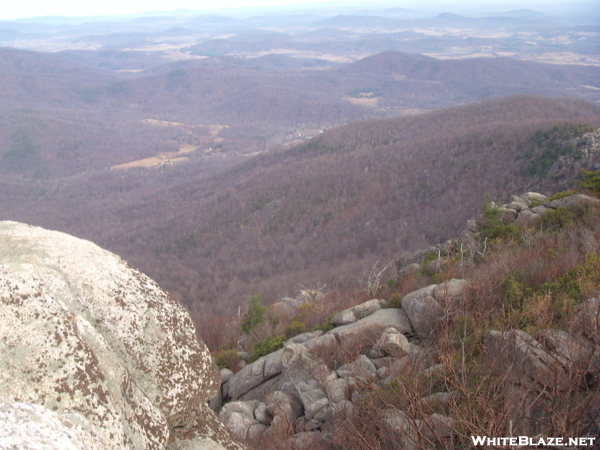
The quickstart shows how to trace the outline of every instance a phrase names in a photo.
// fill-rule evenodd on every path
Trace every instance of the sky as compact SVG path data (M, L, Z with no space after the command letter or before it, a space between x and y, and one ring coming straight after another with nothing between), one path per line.
M171 11L182 9L201 11L221 10L225 8L244 8L262 6L275 6L309 4L313 6L320 6L350 3L357 5L363 4L367 7L375 2L368 2L364 0L219 0L104 0L97 1L73 0L6 0L0 10L0 20L9 20L33 17L50 16L85 17L93 16L120 15L159 11ZM430 7L435 6L450 11L459 8L464 9L466 3L471 2L473 6L478 4L478 0L398 0L386 2L393 6L418 9L426 6ZM510 9L529 8L534 9L551 7L553 3L557 4L564 4L565 0L489 0L482 2L488 6L492 3L499 9ZM593 4L598 0L571 0L570 4L577 3L586 3Z
M153 11L172 11L180 9L199 10L199 11L229 8L238 8L262 6L289 5L303 3L337 3L330 0L219 0L215 1L199 0L105 0L98 1L66 0L22 0L12 1L8 0L0 9L0 20L8 20L20 18L47 16L66 16L70 17L114 15L122 15ZM345 0L349 3L365 3L365 0Z

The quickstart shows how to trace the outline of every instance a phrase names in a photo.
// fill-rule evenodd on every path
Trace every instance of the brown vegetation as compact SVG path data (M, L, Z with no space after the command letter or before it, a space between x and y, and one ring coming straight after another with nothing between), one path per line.
M505 98L408 117L352 124L325 132L303 145L250 158L231 166L220 158L192 160L189 164L148 172L137 168L126 173L104 172L71 178L68 182L29 183L24 180L7 181L2 192L4 217L63 230L94 241L125 257L154 278L186 305L198 324L222 314L232 318L251 293L261 293L266 304L287 295L292 296L299 287L325 283L335 292L340 283L364 289L375 260L385 264L404 252L458 235L466 220L480 210L485 191L500 199L530 188L549 190L568 180L530 176L527 170L538 151L532 136L566 122L600 124L597 107L578 100L555 100L531 96Z
M457 310L448 311L435 334L419 344L428 347L437 363L434 370L421 371L418 360L383 388L373 389L363 386L360 396L352 396L355 409L352 414L338 414L335 422L321 432L329 438L297 447L289 441L293 434L294 424L290 424L287 429L255 442L257 448L288 448L359 449L380 450L414 445L418 448L472 449L472 436L498 437L503 436L571 437L594 436L600 432L600 379L600 361L596 352L600 330L582 326L580 312L582 302L600 293L600 208L593 207L559 210L559 214L572 213L571 220L558 223L552 215L546 216L538 226L519 229L517 234L488 241L485 254L457 256L433 277L422 281L428 284L458 277L471 280L465 303ZM575 358L565 367L558 358L549 369L555 380L546 385L519 378L532 367L511 367L514 356L509 348L498 353L491 353L484 336L490 331L524 330L553 351L551 340L544 340L554 332L566 332L575 341L586 342L592 351L587 356ZM391 299L399 292L391 285L381 287L374 295ZM404 434L384 420L390 417L406 417ZM435 428L431 423L432 413L451 418L445 428ZM349 356L344 362L352 361L356 355L337 355L337 360L319 354L330 368L337 369L340 357ZM572 347L571 351L586 355L586 349ZM327 296L320 301L328 304ZM403 289L404 279L397 289Z

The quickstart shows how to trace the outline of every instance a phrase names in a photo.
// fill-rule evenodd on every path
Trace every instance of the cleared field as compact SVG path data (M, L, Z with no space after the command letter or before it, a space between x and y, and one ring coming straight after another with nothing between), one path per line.
M185 145L180 148L178 152L167 152L151 157L138 160L123 164L115 165L110 168L113 170L125 170L133 168L149 168L160 167L166 165L179 163L188 161L190 156L183 156L185 155L194 152L198 149L198 146Z

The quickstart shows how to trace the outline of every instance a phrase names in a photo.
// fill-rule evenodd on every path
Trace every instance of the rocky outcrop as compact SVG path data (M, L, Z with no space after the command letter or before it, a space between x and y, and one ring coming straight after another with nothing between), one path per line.
M448 241L444 243L418 250L403 256L396 260L397 276L400 284L405 277L419 273L435 273L440 271L450 258L456 257L465 262L471 260L482 251L482 242L486 240L482 237L482 233L487 225L483 213L476 218L467 221L467 227L458 239ZM568 208L580 205L600 205L600 200L584 194L575 194L552 200L541 194L533 192L527 192L523 194L511 196L510 202L499 206L492 202L491 207L498 211L500 221L505 224L513 224L522 228L532 227L539 224L545 214L559 208ZM436 305L430 301L426 309L435 309ZM428 302L424 298L421 302Z
M449 375L460 369L455 360L436 353L434 344L445 324L456 324L470 289L469 280L452 279L427 286L407 294L400 300L401 308L391 308L385 301L373 299L339 312L329 321L336 327L326 333L320 331L301 334L285 342L283 348L249 364L236 374L224 373L221 397L225 404L219 415L236 436L264 441L276 436L279 442L287 442L289 448L326 448L336 431L361 416L361 406L378 404L368 412L378 419L373 431L379 444L390 449L446 448L454 446L460 414L453 418L465 392L448 382ZM598 394L586 398L588 386L596 385L600 376L599 328L600 301L594 298L581 303L571 327L581 331L577 335L556 329L537 330L533 336L522 330L487 330L482 338L469 335L468 340L477 339L485 353L475 356L477 369L494 379L512 433L530 436L550 433L557 409L556 398L585 398L581 405L597 404ZM399 259L397 264L399 279L420 272L432 275L452 258L459 262L466 252L485 256L483 227L489 226L483 216L471 221L460 239L424 249ZM551 201L541 194L531 192L512 197L509 204L495 206L501 223L527 227L537 224L550 210L577 205L599 203L596 199L583 195L574 195ZM418 383L405 398L387 402L390 391L407 389L409 382ZM580 422L589 427L597 415L597 406ZM465 333L470 321L464 321Z
M419 328L403 308L382 308L386 302L374 299L342 311L334 321L341 324L325 334L318 332L304 333L285 342L284 348L259 359L233 375L226 372L223 380L222 393L224 404L218 415L238 437L255 439L260 437L289 435L289 445L320 445L327 441L329 434L337 421L349 419L355 414L354 402L369 392L383 388L396 377L404 373L425 371L437 362L431 353L414 343L415 333ZM428 288L433 300L446 310L461 302L467 283L463 280L451 280ZM438 420L434 415L423 422L418 432L422 433L431 428L436 434L449 419ZM433 327L442 317L438 313L428 319ZM438 438L430 434L433 440Z
M0 222L0 402L0 414L3 418L0 435L11 434L13 440L25 434L30 448L51 441L51 448L160 449L241 448L205 403L216 394L220 383L219 374L205 345L198 341L190 316L154 282L121 259L89 242L64 234L13 222ZM60 444L70 435L73 447Z

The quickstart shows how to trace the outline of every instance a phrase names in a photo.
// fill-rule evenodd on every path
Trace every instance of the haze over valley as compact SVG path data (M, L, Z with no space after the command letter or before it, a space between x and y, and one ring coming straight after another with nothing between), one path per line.
M45 17L0 21L0 220L16 220L66 232L90 240L122 256L155 279L188 308L197 323L222 315L233 316L251 293L260 293L267 302L292 294L302 286L363 283L376 262L385 265L404 252L453 237L463 229L465 220L481 211L484 191L500 198L525 189L550 190L569 186L575 173L548 174L559 155L546 168L544 144L532 135L600 126L600 26L596 9L578 4L568 14L532 9L463 11L356 5L204 12L182 11L133 16L89 18Z

